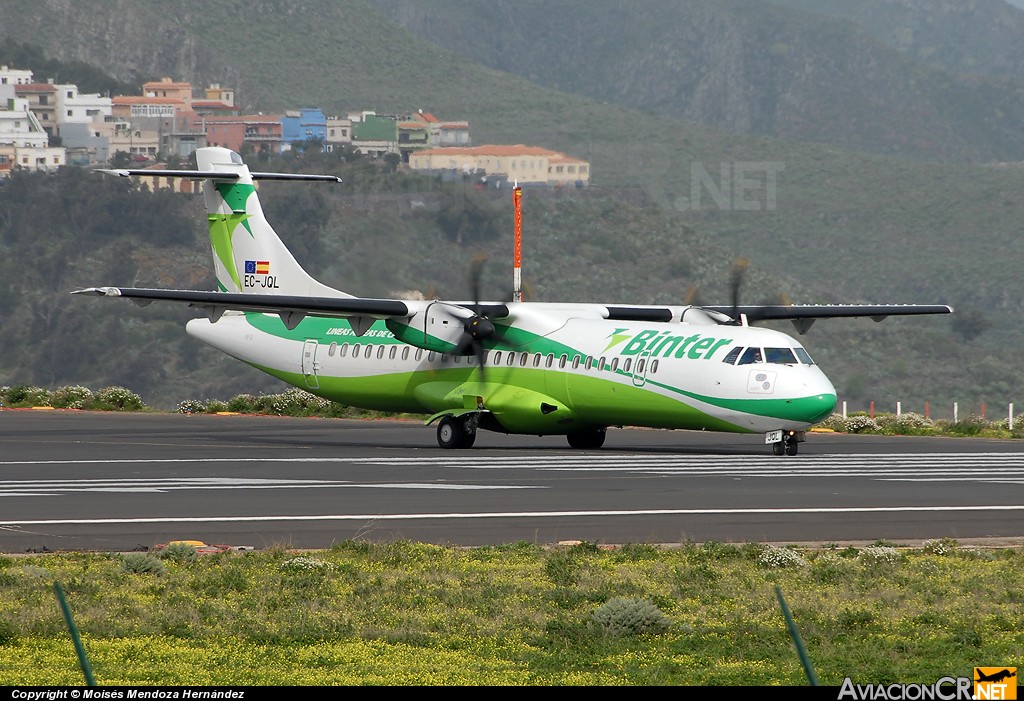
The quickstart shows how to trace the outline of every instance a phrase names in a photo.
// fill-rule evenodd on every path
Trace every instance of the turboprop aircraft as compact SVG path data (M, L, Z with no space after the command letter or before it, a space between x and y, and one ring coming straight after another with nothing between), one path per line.
M790 319L802 334L818 318L867 316L879 320L891 315L952 313L946 305L818 305L738 306L652 305L381 299L357 297L320 283L302 269L265 218L253 182L266 179L335 181L336 177L250 172L238 154L220 146L197 149L197 170L107 170L117 176L171 176L202 181L218 291L93 287L72 293L130 299L142 307L156 300L183 303L206 313L186 323L188 334L279 379L330 400L367 409L429 414L428 425L437 422L437 443L444 448L471 448L479 429L515 434L564 435L573 448L597 449L603 445L608 427L622 425L762 434L776 455L796 455L808 428L832 414L837 401L836 390L799 341L779 331L749 325L759 320Z

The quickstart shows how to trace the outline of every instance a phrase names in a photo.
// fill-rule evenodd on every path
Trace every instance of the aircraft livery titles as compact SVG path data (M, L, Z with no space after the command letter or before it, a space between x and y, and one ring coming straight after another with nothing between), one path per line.
M691 335L672 335L673 331L662 331L647 329L639 332L632 336L613 334L613 346L628 340L620 351L621 355L636 355L647 352L652 357L668 358L674 354L674 358L709 359L719 350L733 343L733 339L721 339L696 333Z

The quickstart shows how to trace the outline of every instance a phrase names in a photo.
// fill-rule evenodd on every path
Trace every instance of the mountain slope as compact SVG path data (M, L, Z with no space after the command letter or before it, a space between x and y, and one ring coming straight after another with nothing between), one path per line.
M819 14L779 7L761 0L693 0L683 3L670 0L563 0L554 6L545 0L481 3L470 0L438 0L426 5L415 0L374 0L375 5L412 33L493 68L529 78L538 84L605 102L740 132L827 143L847 148L922 158L973 161L1024 159L1024 135L1018 127L1024 117L1024 84L995 83L979 78L968 80L916 63L848 22L838 22Z

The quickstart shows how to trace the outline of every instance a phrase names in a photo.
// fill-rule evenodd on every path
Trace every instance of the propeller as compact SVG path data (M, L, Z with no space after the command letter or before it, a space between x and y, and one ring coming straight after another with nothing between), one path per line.
M475 355L481 374L484 370L484 350L483 341L495 334L495 326L486 316L480 304L482 272L487 257L478 254L473 260L470 271L470 284L473 301L472 311L473 315L467 318L464 323L464 332L457 345L456 352L461 355Z
M739 306L740 289L742 285L743 279L750 262L748 258L739 258L734 261L731 276L731 299L732 309L730 315L737 324L739 322L737 311Z

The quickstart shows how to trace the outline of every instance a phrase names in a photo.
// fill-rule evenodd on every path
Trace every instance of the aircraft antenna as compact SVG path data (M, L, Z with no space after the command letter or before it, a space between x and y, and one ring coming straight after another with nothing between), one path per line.
M521 188L516 180L513 189L514 219L514 254L513 285L513 302L523 302L521 268L521 236L522 224L521 201L522 193Z

